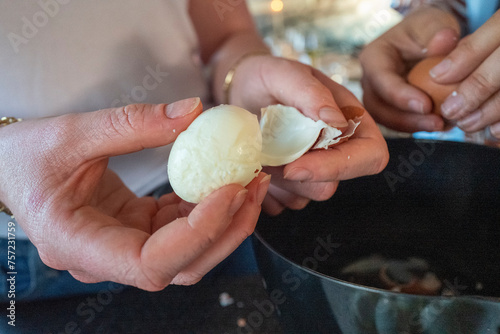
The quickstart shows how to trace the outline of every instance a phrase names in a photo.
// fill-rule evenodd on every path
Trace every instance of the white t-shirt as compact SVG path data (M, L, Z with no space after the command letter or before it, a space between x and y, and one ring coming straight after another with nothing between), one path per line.
M197 39L188 15L186 0L155 0L143 1L121 0L40 0L36 1L20 0L12 1L0 0L0 116L13 116L25 119L96 110L133 103L167 103L198 95L206 106L209 102L209 90L198 54ZM109 165L135 193L141 196L148 193L167 180L166 165L170 146L156 149L151 149L128 155L112 158Z

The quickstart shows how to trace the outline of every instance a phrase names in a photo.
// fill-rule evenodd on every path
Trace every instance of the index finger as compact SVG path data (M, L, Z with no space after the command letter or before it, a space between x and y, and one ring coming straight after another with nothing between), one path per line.
M500 34L500 11L497 11L488 21L472 34L460 40L456 48L448 54L448 56L439 64L431 70L435 81L442 84L447 84L462 81L474 71L487 58L497 49L500 47L500 41L498 37Z

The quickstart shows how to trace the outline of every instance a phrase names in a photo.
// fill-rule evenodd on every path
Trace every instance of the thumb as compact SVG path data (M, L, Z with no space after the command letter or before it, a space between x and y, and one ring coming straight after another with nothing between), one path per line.
M92 150L87 150L87 159L113 156L135 152L143 149L164 146L174 141L180 133L186 129L189 125L202 111L202 105L200 99L196 97L183 100L168 104L133 104L122 107L101 110L89 113L79 114L80 129L84 131L92 144Z
M454 29L450 28L445 28L435 33L427 45L427 56L445 55L449 53L456 47L459 40L458 32Z
M340 127L347 126L347 122L335 100L331 92L317 77L315 68L293 61L277 58L273 58L273 62L264 64L270 67L265 69L266 74L265 78L265 85L268 89L270 94L276 98L279 103L295 107L305 115L315 120L322 120L331 126ZM286 81L286 89L283 88L283 81Z
M435 7L426 7L416 11L408 16L396 27L396 37L398 36L398 32L402 33L405 38L409 38L410 43L401 50L402 59L417 61L429 55L439 55L447 53L453 48L458 41L460 34L460 27L457 20L452 14ZM398 31L397 27L400 27Z

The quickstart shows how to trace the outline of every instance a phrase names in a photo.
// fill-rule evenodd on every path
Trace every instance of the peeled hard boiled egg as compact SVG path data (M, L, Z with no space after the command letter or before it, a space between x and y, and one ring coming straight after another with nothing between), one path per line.
M449 84L445 85L436 83L432 78L428 72L445 58L444 56L435 56L433 57L429 57L422 60L413 67L408 74L407 79L409 83L425 92L431 99L433 103L433 113L441 115L441 106L445 99L457 89L458 84Z
M221 105L207 110L195 119L187 129L179 135L174 143L169 157L168 166L169 181L176 194L187 202L198 203L213 191L225 185L237 183L245 187L260 172L263 166L278 166L287 164L297 159L311 149L325 149L352 136L365 110L357 107L342 108L350 126L342 130L329 126L321 120L315 121L305 116L295 108L281 105L274 105L262 109L260 125L257 116L244 109L230 105Z
M174 143L168 160L168 172L170 184L177 195L186 201L193 203L198 203L211 192L227 184L236 183L246 186L261 171L260 155L262 148L262 138L257 116L239 107L227 105L222 105L205 111L193 121L187 129L180 134Z

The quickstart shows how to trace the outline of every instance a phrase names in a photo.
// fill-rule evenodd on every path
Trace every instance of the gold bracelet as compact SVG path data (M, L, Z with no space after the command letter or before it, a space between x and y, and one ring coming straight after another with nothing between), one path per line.
M18 122L23 120L21 118L9 117L1 117L0 120L0 127L2 127Z
M1 117L0 120L0 128L17 122L22 121L22 119L21 118L9 117ZM6 207L4 203L0 201L0 213L2 213L3 212L12 217L13 215L11 211Z
M11 211L7 208L4 203L0 201L0 213L2 213L2 212L12 217L13 215Z
M261 55L270 55L270 51L259 50L261 51L253 51L245 54L240 57L229 70L226 75L224 81L222 88L224 100L223 103L228 104L229 104L230 100L230 95L233 79L237 68L243 60L244 60L250 57Z

